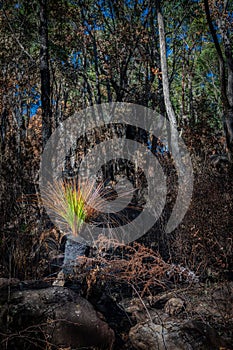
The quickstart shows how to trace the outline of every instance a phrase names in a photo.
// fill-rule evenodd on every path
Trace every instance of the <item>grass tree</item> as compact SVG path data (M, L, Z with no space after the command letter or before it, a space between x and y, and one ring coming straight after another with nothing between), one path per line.
M51 216L62 230L67 234L68 232L65 250L65 255L63 267L63 273L73 273L73 268L77 263L78 256L84 255L87 248L88 240L83 243L83 239L81 236L81 231L85 223L92 225L99 224L98 218L102 217L106 218L107 224L110 224L109 220L115 224L116 224L119 216L120 220L127 221L125 214L123 218L119 212L111 221L107 212L106 216L106 206L108 207L109 200L113 200L116 195L115 191L111 188L106 189L103 182L96 185L96 180L88 180L81 183L81 182L75 179L71 179L69 180L62 180L56 181L48 186L42 193L43 203ZM123 203L126 203L132 191L123 191L116 194L119 200L123 199Z
M53 218L66 234L68 233L66 242L64 264L63 268L64 272L72 273L72 269L76 265L77 257L85 254L85 252L87 245L80 242L80 233L84 223L93 221L103 209L105 201L103 197L103 185L100 184L95 187L95 181L91 181L89 180L82 183L75 179L71 179L69 180L58 180L48 186L42 194L43 201L45 206Z

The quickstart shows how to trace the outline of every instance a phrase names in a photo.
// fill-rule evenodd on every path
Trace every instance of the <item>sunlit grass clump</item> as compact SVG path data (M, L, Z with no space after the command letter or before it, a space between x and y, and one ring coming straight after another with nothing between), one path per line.
M96 182L88 180L83 183L78 182L75 178L71 180L60 180L56 181L46 189L42 195L43 201L46 207L59 222L67 224L71 230L74 236L78 236L84 222L89 222L98 216L99 214L104 208L106 202L102 195L103 191L103 184L96 185Z

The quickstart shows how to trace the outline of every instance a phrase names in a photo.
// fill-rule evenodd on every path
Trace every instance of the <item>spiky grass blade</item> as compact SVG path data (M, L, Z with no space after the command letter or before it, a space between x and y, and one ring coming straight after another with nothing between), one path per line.
M113 193L112 189L108 190L104 187L104 183L101 183L96 186L96 181L87 180L81 183L75 179L70 180L59 180L47 186L45 191L43 191L42 196L43 201L46 207L59 224L60 223L64 228L64 225L69 228L74 236L78 236L84 222L94 223L94 219L100 215L106 219L110 228L109 215L107 209L109 209L109 201ZM133 191L126 192L118 193L118 199L130 197ZM118 222L117 213L111 220L113 225ZM119 213L119 222L122 221L121 215Z
M96 216L99 211L104 207L104 200L101 196L101 185L98 185L95 189L95 181L87 181L82 184L75 180L70 181L66 180L64 181L60 180L50 184L42 194L43 201L45 205L53 215L58 216L58 220L65 221L71 229L73 235L77 236L84 222L89 221Z

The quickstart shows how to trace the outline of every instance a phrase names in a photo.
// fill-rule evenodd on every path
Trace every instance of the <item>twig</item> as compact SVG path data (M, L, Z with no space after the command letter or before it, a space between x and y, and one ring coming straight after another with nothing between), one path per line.
M20 42L15 33L11 25L8 17L5 10L3 8L3 13L5 18L6 18L8 26L13 36L13 37L21 49L33 62L34 64L35 62L35 60L33 58Z

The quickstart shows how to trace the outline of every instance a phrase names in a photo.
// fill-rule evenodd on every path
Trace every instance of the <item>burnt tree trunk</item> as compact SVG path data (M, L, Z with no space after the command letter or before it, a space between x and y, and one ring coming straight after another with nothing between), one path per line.
M223 18L219 20L219 27L222 38L225 56L225 58L223 54L219 42L216 31L211 18L209 5L208 0L204 0L205 10L207 22L212 36L217 53L219 62L219 69L221 89L221 96L223 108L223 120L229 161L233 164L233 58L231 46L225 23ZM224 15L227 10L227 6L228 2L225 1L224 3L225 9L224 7Z
M40 26L39 30L40 38L40 65L41 87L41 92L42 114L42 131L43 149L46 143L50 136L52 132L52 115L50 98L51 93L50 88L50 77L49 60L48 37L48 17L47 0L40 0Z

